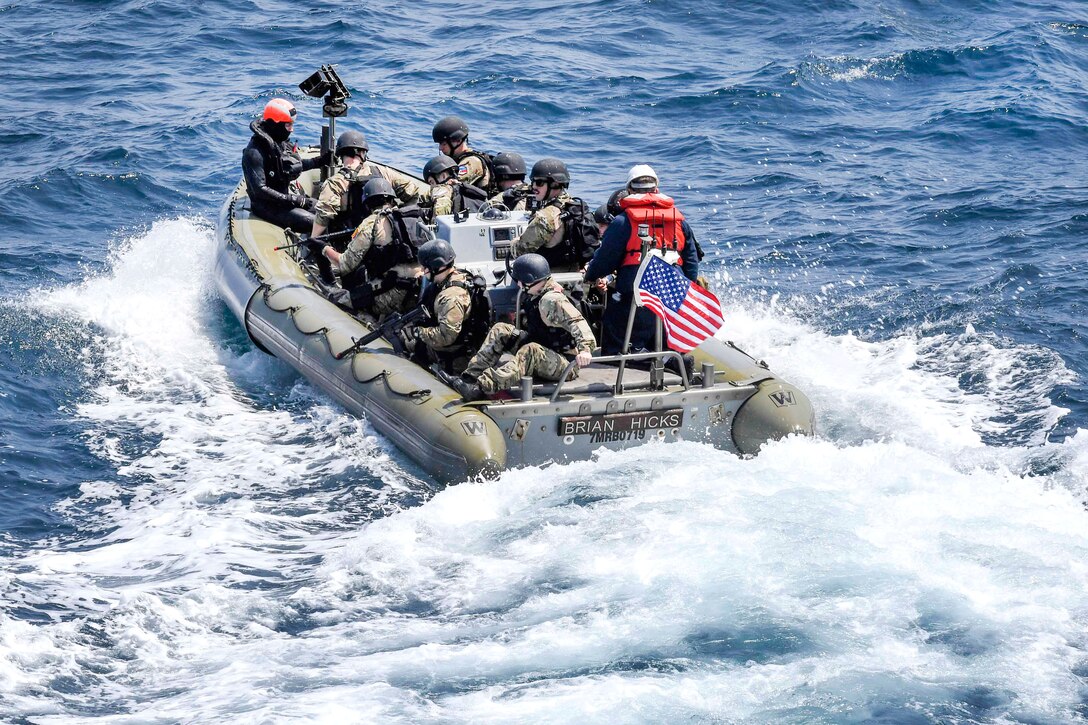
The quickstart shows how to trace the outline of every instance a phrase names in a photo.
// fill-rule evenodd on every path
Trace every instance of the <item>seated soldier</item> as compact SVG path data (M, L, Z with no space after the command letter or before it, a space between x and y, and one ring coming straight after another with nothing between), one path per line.
M525 182L526 166L523 157L516 153L510 152L501 152L494 157L493 166L499 191L488 202L494 206L500 204L510 211L521 211L527 209L527 200L532 194L532 187Z
M490 305L482 284L477 284L470 272L454 267L455 253L448 241L439 239L428 242L419 248L418 259L428 283L419 302L429 313L427 319L409 333L403 330L407 349L413 350L413 359L424 365L437 363L445 373L457 374L464 370L469 358L483 340L490 323Z
M407 312L418 303L422 271L417 261L417 245L429 235L422 226L420 209L414 205L397 208L395 192L389 182L381 177L367 182L363 189L362 204L370 212L355 232L345 252L341 254L329 245L323 246L322 253L339 267L342 287L350 292L352 308L380 317L393 313Z
M546 259L536 253L517 257L511 268L512 276L525 295L522 305L525 321L524 333L507 323L496 323L460 378L447 377L446 381L467 401L481 399L490 394L513 387L524 376L533 376L549 381L558 381L572 359L578 364L571 376L577 377L577 369L590 365L595 341L589 325L551 277L551 271ZM515 354L512 360L499 364L502 356L506 351Z
M598 243L596 226L584 202L567 194L570 178L566 164L557 158L545 158L534 164L530 175L536 209L522 234L513 243L510 254L515 257L532 252L543 256L555 272L579 271L591 256ZM572 232L577 230L582 238L574 238ZM577 223L583 219L589 227Z
M428 222L433 223L434 218L441 215L458 214L466 210L475 212L482 206L485 196L482 190L462 183L457 176L457 162L449 156L441 154L428 161L423 170L423 177L430 186L421 195L420 202L429 208Z
M470 147L468 142L469 126L457 116L449 116L439 120L432 129L432 139L438 146L439 153L456 159L456 176L464 184L474 186L482 190L491 190L494 182L484 155Z
M310 237L317 237L328 231L355 230L368 213L362 202L362 190L366 183L374 178L383 178L389 182L401 204L415 203L425 191L425 186L408 175L368 160L369 145L363 133L358 131L346 131L339 136L336 143L336 155L340 160L340 166L334 174L324 182L318 197L317 207Z

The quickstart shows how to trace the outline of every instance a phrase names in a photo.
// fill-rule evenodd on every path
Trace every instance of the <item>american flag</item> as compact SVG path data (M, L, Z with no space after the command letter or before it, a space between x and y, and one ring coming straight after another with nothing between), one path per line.
M719 300L710 292L690 281L677 266L668 263L656 254L648 254L635 279L636 304L648 308L663 320L668 346L681 353L687 353L717 332L725 321Z

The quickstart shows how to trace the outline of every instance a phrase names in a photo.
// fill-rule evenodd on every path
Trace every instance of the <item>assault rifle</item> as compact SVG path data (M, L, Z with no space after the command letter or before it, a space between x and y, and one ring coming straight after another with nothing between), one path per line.
M521 200L526 201L526 211L532 212L538 210L541 205L535 196L535 192L532 186L518 185L503 192L504 201L508 200L512 201L511 208Z
M289 228L285 230L285 236L292 240L292 243L275 247L274 250L292 249L305 246L313 261L317 266L320 278L326 284L335 284L335 276L331 262L322 252L326 242L351 234L353 230L349 229L338 232L329 233L315 237L303 236Z
M285 231L285 236L293 242L291 243L275 247L274 251L296 248L302 246L317 246L315 253L319 254L324 245L329 241L353 234L354 230L350 229L325 234L314 237L304 236L288 227Z
M353 338L353 345L333 357L338 360L356 352L380 337L384 337L392 346L398 355L405 356L407 352L404 343L397 333L404 328L419 321L425 321L431 316L426 307L421 305L401 315L393 314L368 334L360 338Z

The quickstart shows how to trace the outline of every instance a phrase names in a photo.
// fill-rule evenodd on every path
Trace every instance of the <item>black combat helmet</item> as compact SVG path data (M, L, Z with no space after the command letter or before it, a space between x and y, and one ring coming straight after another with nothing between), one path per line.
M556 158L549 157L540 160L535 163L530 174L532 180L547 180L550 185L554 184L562 186L569 186L570 178L566 164L562 161Z
M354 151L356 155L365 156L369 149L368 143L363 133L359 131L346 131L339 136L336 143L336 156L342 156L349 151Z
M526 165L522 156L516 153L510 152L501 152L494 157L492 165L496 176L499 181L512 179L523 180L526 174Z
M362 193L362 201L369 209L373 209L388 200L392 200L396 198L395 192L390 182L380 177L371 179L363 186Z
M550 266L547 260L539 254L529 253L517 257L511 266L511 274L514 280L527 288L538 282L551 276Z
M458 163L451 157L444 154L439 154L427 162L423 169L423 175L425 179L433 177L437 178L442 173L448 171L456 175L456 170Z
M446 240L433 240L420 246L417 253L417 258L420 265L431 273L436 274L451 266L455 259L455 254L451 245Z
M455 116L447 116L438 121L434 126L432 132L432 137L435 143L439 143L446 142L452 145L456 145L467 138L469 133L469 127L463 120Z
M598 207L593 213L594 221L598 224L607 225L611 223L615 216L611 211L608 204L606 203Z
M605 206L608 212L615 216L619 215L623 210L619 202L630 193L625 185L614 192L609 198Z

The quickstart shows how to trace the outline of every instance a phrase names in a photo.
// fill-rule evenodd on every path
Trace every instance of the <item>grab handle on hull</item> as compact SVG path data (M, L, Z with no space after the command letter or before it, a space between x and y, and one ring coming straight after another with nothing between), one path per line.
M666 359L676 359L685 392L691 388L686 367L682 356L678 352L670 350L657 352L645 352L595 357L591 358L594 363L620 362L621 366L617 370L617 378L613 390L614 395L622 395L624 391L622 383L626 362L639 360L654 359L660 360L663 366ZM550 397L550 402L555 403L558 399L560 393L578 361L572 360L565 368Z

